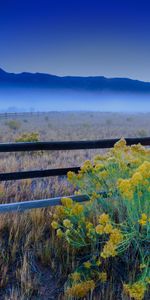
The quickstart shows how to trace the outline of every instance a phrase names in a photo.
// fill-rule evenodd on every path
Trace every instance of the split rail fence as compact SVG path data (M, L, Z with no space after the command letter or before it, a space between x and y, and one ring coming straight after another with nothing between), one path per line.
M0 145L0 153L5 152L15 152L48 151L74 150L93 149L101 149L112 148L119 139L103 139L105 140L81 141L73 141L51 142L41 142L19 143L6 143L8 144L2 143ZM54 176L63 176L67 175L68 171L72 171L77 173L81 167L71 167L69 168L64 168L41 170L35 170L18 172L4 173L0 173L0 181L5 181L26 179L47 177ZM3 213L15 211L23 211L27 209L40 208L46 208L44 207L59 205L61 202L62 197L53 198L37 200L18 202L14 203L0 204L0 213ZM150 146L150 137L145 137L141 138L126 138L127 145L137 144L140 143L144 146ZM89 199L87 195L80 195L76 196L72 195L68 197L71 197L74 201L81 202L86 201Z

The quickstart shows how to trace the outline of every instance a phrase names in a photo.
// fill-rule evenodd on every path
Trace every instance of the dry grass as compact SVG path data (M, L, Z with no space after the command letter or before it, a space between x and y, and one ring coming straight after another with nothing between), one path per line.
M63 285L67 275L76 263L76 253L60 242L56 237L50 228L52 209L37 209L24 213L0 215L0 299L4 300L53 299L63 299ZM46 113L42 115L36 115L24 114L24 116L18 116L5 119L1 116L0 123L0 138L1 142L12 142L23 133L28 132L38 132L42 141L69 140L79 140L109 138L125 136L150 136L150 114L144 114L132 115L112 113L71 113ZM0 172L7 172L23 170L28 170L75 166L81 165L85 159L89 159L100 150L79 150L75 151L58 151L38 153L26 153L0 154ZM26 180L12 182L5 182L0 184L0 195L1 203L47 198L62 195L70 195L73 191L73 187L63 178L58 178ZM112 286L108 286L105 291L103 289L98 297L94 295L92 299L107 300L117 300L126 299L123 295L121 296L112 290ZM15 119L15 122L9 122Z

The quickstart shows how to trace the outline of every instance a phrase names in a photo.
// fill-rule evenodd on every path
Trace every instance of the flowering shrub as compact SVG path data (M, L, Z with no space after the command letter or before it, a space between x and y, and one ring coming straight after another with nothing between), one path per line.
M66 296L70 296L80 298L93 291L97 287L108 282L116 273L116 269L119 265L120 274L120 282L124 282L122 291L130 297L137 300L142 300L148 291L150 282L150 181L150 150L145 148L140 145L127 146L125 140L121 139L109 152L102 156L96 156L93 161L86 161L81 168L78 174L68 172L68 179L77 189L76 194L85 194L89 196L89 201L83 204L74 202L69 198L62 198L62 206L56 207L52 226L56 231L57 237L61 239L76 251L78 257L76 268L73 273L69 275L66 285Z

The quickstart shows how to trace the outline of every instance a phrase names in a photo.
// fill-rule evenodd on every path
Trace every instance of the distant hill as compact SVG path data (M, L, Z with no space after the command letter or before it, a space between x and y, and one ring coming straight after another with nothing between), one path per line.
M23 88L58 89L65 89L85 91L105 91L122 92L145 93L150 93L150 83L126 78L106 78L102 76L91 76L87 77L71 76L66 76L62 77L48 74L38 73L31 73L25 72L17 74L5 72L4 70L0 69L0 88L16 87L20 88L25 87Z

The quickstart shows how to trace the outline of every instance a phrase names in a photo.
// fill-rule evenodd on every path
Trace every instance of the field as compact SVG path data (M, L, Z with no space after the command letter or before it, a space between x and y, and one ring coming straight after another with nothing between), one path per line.
M64 295L64 283L66 283L68 276L74 269L82 255L82 250L79 251L65 241L63 242L56 236L56 232L50 227L53 220L53 209L46 209L44 210L35 210L24 213L1 215L0 222L0 299L8 300L47 299L75 299ZM71 112L62 113L56 112L51 113L28 114L8 116L0 116L0 142L13 142L23 138L24 134L37 133L37 137L40 141L83 140L90 140L108 138L137 137L150 136L150 114L132 114L80 112L81 113ZM54 168L81 166L84 161L90 160L97 154L104 154L106 150L78 150L74 151L49 151L29 153L14 153L0 154L0 172L5 172ZM60 178L52 178L16 181L17 182L5 182L0 184L0 195L1 203L11 202L35 199L43 199L58 196L64 196L72 194L75 189L74 184L69 182L64 176ZM121 280L115 283L113 276L109 283L100 286L101 291L97 290L94 294L87 296L87 299L113 300L130 299L121 292ZM146 294L144 299L149 299L149 293ZM113 275L114 277L117 273L117 269ZM136 274L132 275L133 278Z
M112 113L77 113L73 112L67 113L56 113L30 114L25 114L21 116L10 117L6 118L2 117L0 119L0 142L13 142L24 133L37 132L41 141L82 140L90 140L108 138L129 137L135 137L150 136L150 114L140 114L132 115ZM101 152L101 150L78 150L74 151L57 151L53 152L51 151L32 155L27 153L21 154L16 153L0 154L0 171L5 172L42 169L80 166L86 159L91 159L94 154ZM72 191L66 180L62 178L53 178L49 179L39 179L25 182L23 181L13 182L5 184L5 195L3 195L3 201L17 201L50 197L61 195L67 195Z

